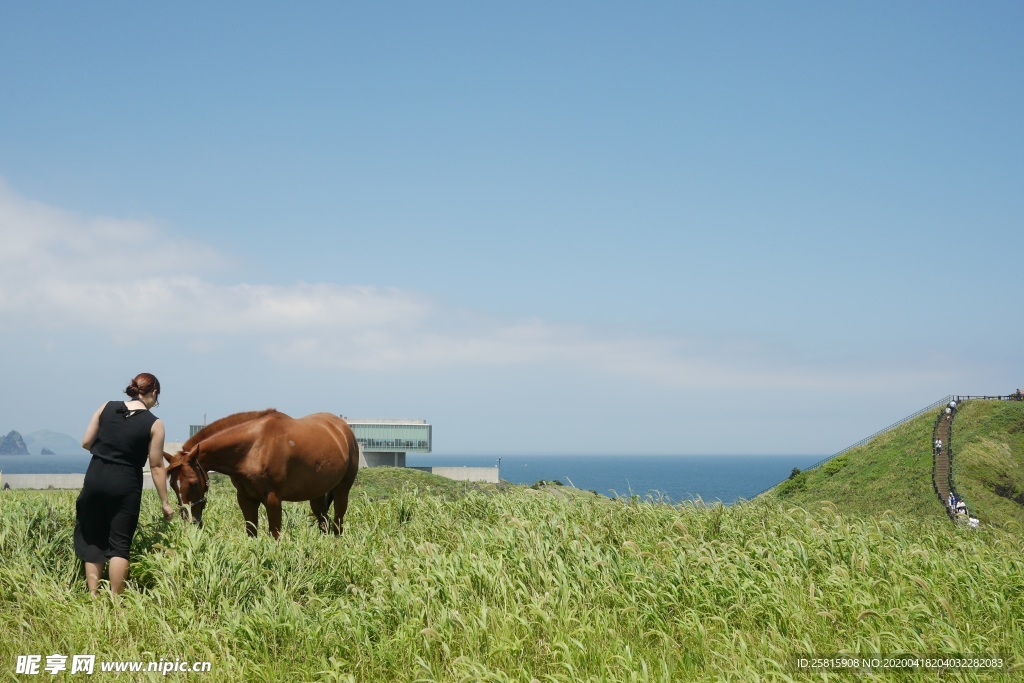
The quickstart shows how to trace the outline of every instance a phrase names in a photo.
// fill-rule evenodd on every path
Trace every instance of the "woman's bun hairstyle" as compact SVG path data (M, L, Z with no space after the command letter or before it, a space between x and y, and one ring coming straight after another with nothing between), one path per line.
M150 393L155 389L159 396L160 390L160 384L158 379L153 375L149 373L139 373L123 391L131 398L136 399L142 395Z

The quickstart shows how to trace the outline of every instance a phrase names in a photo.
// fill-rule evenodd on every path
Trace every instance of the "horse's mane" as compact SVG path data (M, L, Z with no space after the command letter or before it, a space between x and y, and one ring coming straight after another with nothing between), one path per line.
M183 444L181 451L189 451L201 441L221 432L247 422L264 417L270 414L279 413L275 408L263 409L265 410L243 412L230 415L219 419L205 426Z

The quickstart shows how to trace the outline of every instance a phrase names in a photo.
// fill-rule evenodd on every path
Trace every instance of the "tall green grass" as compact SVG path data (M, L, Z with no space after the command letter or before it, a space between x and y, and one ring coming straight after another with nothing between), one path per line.
M383 497L371 469L360 473L366 494L354 496L342 538L321 536L301 504L286 505L282 540L246 538L230 486L215 485L203 530L159 521L155 496L147 492L128 590L121 598L89 598L71 546L75 492L4 492L0 502L0 676L12 676L17 654L95 654L97 659L210 660L216 681L705 681L807 680L791 664L798 654L1000 654L1015 666L1024 665L1024 568L1019 537L993 528L970 532L942 520L924 524L888 513L871 518L847 517L828 505L813 513L768 500L730 507L613 500L569 490L467 489L462 496L426 494L414 485L389 489ZM936 672L905 671L905 680L935 680Z

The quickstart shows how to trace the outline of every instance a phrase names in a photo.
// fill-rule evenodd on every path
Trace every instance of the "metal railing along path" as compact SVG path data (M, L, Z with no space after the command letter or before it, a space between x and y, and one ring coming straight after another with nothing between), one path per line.
M1018 394L1012 394L1008 395L985 396L965 395L959 395L953 396L951 400L955 400L958 404L963 401L970 400L988 400L1011 401L1019 401L1024 400L1024 395Z

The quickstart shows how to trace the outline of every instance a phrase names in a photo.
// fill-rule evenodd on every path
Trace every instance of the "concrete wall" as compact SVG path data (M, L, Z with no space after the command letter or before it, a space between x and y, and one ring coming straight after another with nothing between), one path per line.
M8 485L13 489L82 489L85 475L81 473L76 474L2 474L2 485ZM143 485L144 489L155 489L150 475L147 471L144 475Z

